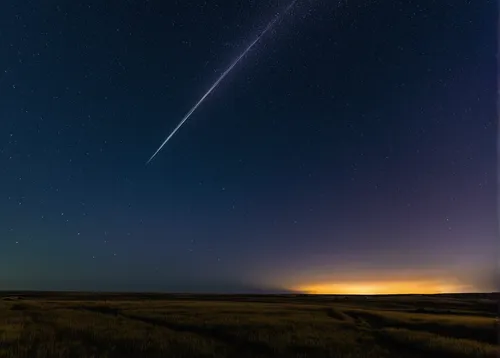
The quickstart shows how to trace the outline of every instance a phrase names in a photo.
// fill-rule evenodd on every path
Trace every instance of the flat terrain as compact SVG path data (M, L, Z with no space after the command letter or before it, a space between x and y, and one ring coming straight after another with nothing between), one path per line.
M406 357L495 357L499 353L497 323L498 308L494 294L474 295L392 296L305 296L299 295L247 296L125 294L45 293L0 293L0 357L66 357L70 358L89 357L343 357L355 358Z

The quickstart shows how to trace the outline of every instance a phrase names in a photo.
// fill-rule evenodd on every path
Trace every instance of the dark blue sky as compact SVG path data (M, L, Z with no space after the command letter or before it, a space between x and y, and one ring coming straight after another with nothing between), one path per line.
M144 163L201 96L276 14L290 4L285 1L49 1L7 0L0 15L0 289L64 289L206 291L294 290L333 291L344 285L402 281L423 290L493 290L493 272L499 252L496 201L496 95L497 11L495 1L323 1L299 0L292 9L233 70L148 166Z

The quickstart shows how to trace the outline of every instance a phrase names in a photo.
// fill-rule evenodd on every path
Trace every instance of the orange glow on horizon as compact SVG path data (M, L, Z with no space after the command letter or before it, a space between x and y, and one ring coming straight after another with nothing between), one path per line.
M299 291L311 294L399 294L425 294L450 293L471 292L471 287L466 286L448 281L428 280L388 281L349 282L341 283L328 283L304 285L296 288Z

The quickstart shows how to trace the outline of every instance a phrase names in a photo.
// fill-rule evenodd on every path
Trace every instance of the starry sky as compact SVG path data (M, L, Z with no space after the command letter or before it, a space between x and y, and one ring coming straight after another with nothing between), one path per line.
M371 293L493 291L498 252L496 173L497 8L494 0L347 0L299 0L228 75L149 165L144 164L185 114L270 21L291 2L283 0L191 0L63 1L3 0L0 21L0 290L123 290L130 291Z

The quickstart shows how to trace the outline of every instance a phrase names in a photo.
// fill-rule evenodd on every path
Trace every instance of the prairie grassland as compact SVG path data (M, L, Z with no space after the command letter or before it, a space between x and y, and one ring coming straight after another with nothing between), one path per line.
M499 352L495 313L496 307L493 298L482 298L434 296L352 297L342 298L330 296L196 296L162 295L150 296L130 295L40 294L15 297L7 296L0 300L0 357L40 358L127 357L347 357L353 358L412 357L496 357Z

